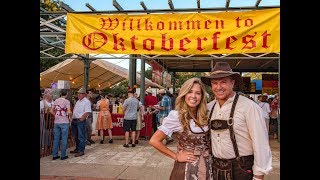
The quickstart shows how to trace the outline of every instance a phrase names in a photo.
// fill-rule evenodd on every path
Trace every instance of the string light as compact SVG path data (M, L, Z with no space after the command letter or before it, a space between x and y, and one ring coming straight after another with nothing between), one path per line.
M72 84L75 84L74 80L73 82L72 80Z

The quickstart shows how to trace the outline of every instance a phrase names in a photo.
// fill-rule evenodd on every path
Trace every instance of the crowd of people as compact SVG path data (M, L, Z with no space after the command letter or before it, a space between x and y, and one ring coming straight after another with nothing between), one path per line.
M256 102L262 109L263 111L263 115L265 119L266 127L267 125L268 134L273 136L274 140L278 138L278 117L280 112L279 103L279 96L277 93L273 96L269 96L267 93L263 93L263 94L258 96L258 98Z
M240 180L263 179L272 169L272 157L269 142L269 135L277 138L277 121L280 111L278 93L271 97L265 93L259 96L256 102L251 98L247 98L243 94L235 92L233 88L243 82L239 73L233 72L228 63L224 62L217 62L209 76L205 76L198 78L191 78L185 82L177 93L171 94L167 89L160 89L155 97L151 90L147 88L143 106L134 88L128 89L127 98L118 99L114 102L122 106L124 114L123 127L125 142L122 147L128 148L136 146L139 142L140 131L146 114L152 116L153 132L149 144L162 153L175 160L170 179L206 179L222 180L229 179ZM68 94L66 90L60 90L60 97L55 100L52 99L52 93L49 89L45 90L43 98L40 102L40 112L50 112L54 117L54 136L52 156L54 160L59 158L63 160L68 158L66 148L69 126L71 126L72 135L76 144L75 149L70 152L76 157L84 155L86 146L95 143L91 138L92 126L92 113L95 109L99 111L96 123L96 127L101 137L100 144L104 144L104 131L108 131L109 143L113 143L112 132L113 128L110 109L110 94L92 98L92 92L82 88L77 91L77 101L73 102L67 98ZM173 141L173 134L177 140L177 152L170 149L166 146ZM213 96L208 100L205 85L212 87ZM61 157L57 154L61 137Z
M69 152L77 157L84 155L85 145L90 145L95 143L92 138L93 111L98 111L98 114L95 126L95 130L97 130L100 137L100 144L104 144L106 132L109 138L108 143L113 143L112 129L113 129L111 110L112 105L119 105L123 111L124 117L123 129L125 136L125 142L124 147L128 148L129 144L134 148L139 142L140 132L142 128L142 123L146 114L152 114L155 131L160 124L161 120L166 117L171 109L173 96L168 93L164 90L160 90L157 96L153 96L150 90L146 90L145 105L142 104L135 88L128 89L127 96L118 97L114 97L110 94L99 93L98 96L92 96L95 94L91 91L86 91L83 87L76 91L76 96L73 95L72 90L68 89L64 89L58 90L59 94L55 95L55 89L46 88L40 96L40 114L44 113L46 118L42 118L42 124L40 128L41 146L53 146L52 151L53 160L60 158L63 160L68 158L66 151L68 140L68 136L72 134L76 148ZM60 145L61 138L61 158L58 154L58 150ZM173 138L169 137L168 143L172 142ZM56 100L53 96L57 96Z

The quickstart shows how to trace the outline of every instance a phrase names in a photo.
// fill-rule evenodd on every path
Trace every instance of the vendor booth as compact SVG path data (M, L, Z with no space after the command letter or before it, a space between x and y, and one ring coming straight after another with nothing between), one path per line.
M123 130L123 126L124 114L114 113L111 114L112 118L112 122L113 126L112 133L113 136L124 136L125 132ZM142 121L142 128L140 132L140 136L142 136L147 137L145 138L151 137L152 131L152 114L148 114L147 116L145 113L144 117L144 121ZM96 123L99 111L94 111L93 114L93 122L92 127L93 131L92 134L99 135L100 135L100 131L99 133L97 129L96 131ZM104 130L104 135L107 136L108 136L107 130Z

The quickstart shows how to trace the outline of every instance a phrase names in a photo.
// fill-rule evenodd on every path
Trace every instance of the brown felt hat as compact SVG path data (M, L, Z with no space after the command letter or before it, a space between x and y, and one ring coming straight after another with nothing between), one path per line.
M224 77L231 76L235 79L235 84L237 85L242 83L242 79L240 75L241 74L237 72L233 72L230 66L227 62L217 62L214 67L212 71L211 71L209 76L205 76L201 77L201 81L205 84L209 86L211 86L211 79L216 79Z

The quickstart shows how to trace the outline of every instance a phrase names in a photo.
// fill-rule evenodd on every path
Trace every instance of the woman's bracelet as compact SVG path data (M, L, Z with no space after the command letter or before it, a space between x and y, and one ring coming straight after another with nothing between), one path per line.
M262 180L263 178L254 177L254 175L252 180Z

